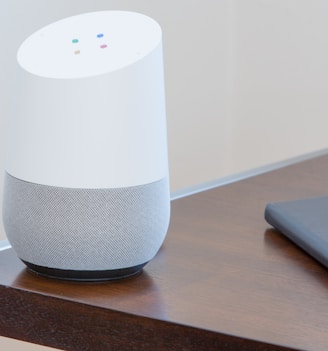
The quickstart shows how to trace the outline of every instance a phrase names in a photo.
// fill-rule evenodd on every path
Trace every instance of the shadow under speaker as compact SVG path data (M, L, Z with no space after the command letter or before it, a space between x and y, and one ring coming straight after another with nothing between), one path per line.
M46 26L33 34L24 41L18 50L15 101L9 136L3 199L3 222L8 239L20 259L32 270L40 274L63 279L80 280L96 280L117 279L135 274L156 255L165 238L170 219L170 198L167 151L165 103L161 29L155 21L141 14L119 11L102 11L73 16Z

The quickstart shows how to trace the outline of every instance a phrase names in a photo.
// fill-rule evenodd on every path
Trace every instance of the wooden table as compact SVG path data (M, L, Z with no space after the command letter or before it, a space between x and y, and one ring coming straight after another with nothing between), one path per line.
M35 276L27 271L11 249L0 252L0 334L6 336L67 350L81 351L86 350L138 350L142 351L175 350L179 351L286 350L326 351L328 347L328 270L267 225L263 217L264 208L267 202L287 200L328 194L328 156L322 156L274 171L173 201L171 225L164 245L154 260L147 265L141 275L118 282L96 283L89 284L58 281Z

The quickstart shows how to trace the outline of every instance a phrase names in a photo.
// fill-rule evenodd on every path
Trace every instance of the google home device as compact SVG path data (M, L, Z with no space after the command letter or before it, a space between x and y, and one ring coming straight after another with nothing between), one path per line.
M169 224L170 208L162 45L161 27L152 19L142 14L120 11L103 11L83 14L64 19L44 27L27 38L17 52L17 76L15 84L14 108L10 128L3 201L3 222L8 239L20 259L32 270L40 274L64 279L83 280L115 279L135 274L155 256L162 244Z

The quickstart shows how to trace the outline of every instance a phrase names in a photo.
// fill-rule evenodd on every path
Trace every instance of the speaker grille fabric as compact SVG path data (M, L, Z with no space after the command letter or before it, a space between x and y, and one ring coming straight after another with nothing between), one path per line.
M15 178L7 173L5 179L3 206L3 222L8 239L19 257L23 260L37 265L61 269L86 270L101 270L118 269L142 264L152 259L159 249L165 237L169 223L170 207L169 186L166 178L156 182L144 185L124 188L102 189L79 189L55 187L26 182Z

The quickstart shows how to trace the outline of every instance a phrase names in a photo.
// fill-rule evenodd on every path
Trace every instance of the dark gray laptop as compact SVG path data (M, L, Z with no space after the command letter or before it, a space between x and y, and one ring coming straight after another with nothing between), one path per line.
M269 203L265 209L265 217L266 221L283 234L328 268L328 196L318 197L292 201Z

